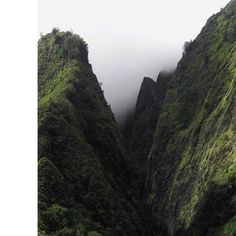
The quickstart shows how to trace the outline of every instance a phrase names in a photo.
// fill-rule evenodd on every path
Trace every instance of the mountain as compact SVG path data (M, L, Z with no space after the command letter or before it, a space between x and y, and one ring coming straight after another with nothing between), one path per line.
M167 84L171 77L172 76L164 72L159 74L156 82L149 78L145 77L143 80L139 93L132 122L130 125L131 127L131 134L129 140L128 154L130 165L133 169L132 173L133 180L133 184L140 193L142 197L144 193L146 174L147 162L147 157L151 147L153 141L153 137L159 116L162 104L165 97L166 90L167 88Z
M39 236L64 236L127 236L131 235L144 236L236 236L236 81L236 0L232 0L226 7L209 19L196 39L185 43L182 58L173 72L161 72L156 81L145 77L142 83L134 112L130 112L125 126L121 132L109 105L105 100L101 86L93 72L88 60L88 46L81 37L70 32L62 32L56 29L40 38L38 45L38 207Z
M234 0L218 13L212 16L196 39L185 44L183 55L168 85L165 99L161 109L151 149L148 155L148 168L147 193L146 197L157 220L162 222L168 230L169 235L236 235L236 164L236 128L235 124L236 114L235 92L236 78L236 1Z
M123 145L122 136L110 107L105 100L103 93L88 61L88 50L85 41L77 35L70 32L61 32L56 28L50 33L41 37L38 44L38 105L39 109L38 134L38 148L39 152L38 173L39 229L39 235L87 235L91 236L106 235L151 235L145 222L141 220L140 212L141 205L138 201L134 202L129 194L129 173Z

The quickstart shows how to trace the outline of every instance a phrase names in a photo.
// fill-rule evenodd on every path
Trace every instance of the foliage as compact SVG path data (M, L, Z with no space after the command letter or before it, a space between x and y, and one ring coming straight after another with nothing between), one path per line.
M157 215L166 215L164 222L172 235L179 229L189 230L195 235L206 235L211 228L215 228L220 224L228 221L236 211L236 207L233 203L233 197L236 193L235 185L233 180L236 176L235 121L236 48L236 36L235 32L236 26L236 1L232 1L229 5L219 13L211 17L199 35L193 42L185 44L184 54L177 67L172 79L168 85L167 94L163 105L155 134L154 141L149 157L150 168L148 186L150 204Z
M120 131L110 108L106 102L103 93L88 61L88 46L81 37L71 32L65 32L55 29L50 33L41 37L38 44L38 89L39 121L38 142L39 160L38 164L39 182L39 214L38 219L39 235L62 236L81 235L85 236L138 235L158 235L157 225L162 224L165 233L166 227L172 236L179 231L193 235L209 235L213 232L219 235L231 235L235 230L234 216L236 211L234 198L236 191L236 170L235 166L236 156L235 114L236 56L236 1L234 0L225 9L210 18L200 34L194 41L185 43L183 56L173 75L167 75L169 83L158 80L160 88L165 88L158 94L155 82L148 82L140 91L142 99L137 104L135 117L137 122L134 126L130 151L133 163L127 165L126 154ZM130 175L132 164L136 169L133 178L137 176L136 190L131 186ZM142 187L146 194L148 206L137 195ZM145 172L148 168L147 185L143 186L140 176L146 176ZM143 102L147 98L147 103ZM141 161L137 161L139 156Z
M39 41L38 48L38 65L39 125L38 129L39 173L39 231L55 236L64 235L118 235L145 234L147 225L142 225L140 218L139 205L134 203L132 199L127 195L129 183L127 166L124 155L124 149L121 135L113 114L106 102L102 91L88 61L87 45L79 36L69 32L62 32L55 28L52 33L42 36Z
M216 235L217 236L234 236L236 233L236 216L234 216L234 217L230 219L227 223L220 228Z

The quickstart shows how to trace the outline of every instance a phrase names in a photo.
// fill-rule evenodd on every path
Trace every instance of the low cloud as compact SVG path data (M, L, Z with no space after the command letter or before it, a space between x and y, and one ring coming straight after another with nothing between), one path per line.
M127 115L135 106L138 94L144 76L150 77L156 80L159 72L164 69L173 69L181 56L181 47L172 47L165 45L161 48L157 47L157 45L136 44L135 41L133 45L127 44L116 48L112 47L105 49L102 53L97 52L97 54L93 53L90 60L93 66L94 71L97 76L99 81L102 82L102 88L104 91L105 96L113 111L118 122L122 125Z

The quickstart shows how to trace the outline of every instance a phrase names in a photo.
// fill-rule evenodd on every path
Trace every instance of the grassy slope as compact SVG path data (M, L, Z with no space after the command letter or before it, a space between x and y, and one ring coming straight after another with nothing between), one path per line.
M228 221L236 213L236 205L234 199L236 192L235 180L236 174L235 119L236 39L236 1L234 0L223 10L210 18L200 34L188 47L176 70L174 77L169 85L166 100L163 107L155 136L155 141L149 156L149 169L150 182L148 188L150 192L148 199L157 218L162 218L172 235L180 229L189 229L191 234L202 235L213 232L217 226Z
M39 235L88 235L92 236L105 235L140 235L145 234L144 227L140 221L137 211L130 202L126 187L127 173L120 133L112 113L104 98L102 91L87 59L87 47L85 43L80 37L69 32L61 32L55 30L44 36L39 40L39 123Z

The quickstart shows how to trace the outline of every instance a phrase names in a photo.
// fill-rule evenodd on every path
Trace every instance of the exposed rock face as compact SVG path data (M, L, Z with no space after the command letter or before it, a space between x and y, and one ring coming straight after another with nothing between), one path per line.
M235 220L232 220L236 212L236 184L235 180L236 174L236 155L235 112L236 58L236 1L232 0L225 9L210 18L198 37L185 48L184 54L169 84L165 100L162 108L149 157L148 201L157 219L162 220L166 226L170 235L235 235L228 229L235 226Z
M160 73L156 82L149 78L145 77L143 80L136 105L134 116L132 122L131 136L129 142L129 153L130 165L133 169L133 181L135 186L142 196L144 194L144 190L146 177L146 171L147 157L153 142L153 135L156 127L160 112L162 104L164 100L168 81L169 81L171 76L164 73Z

